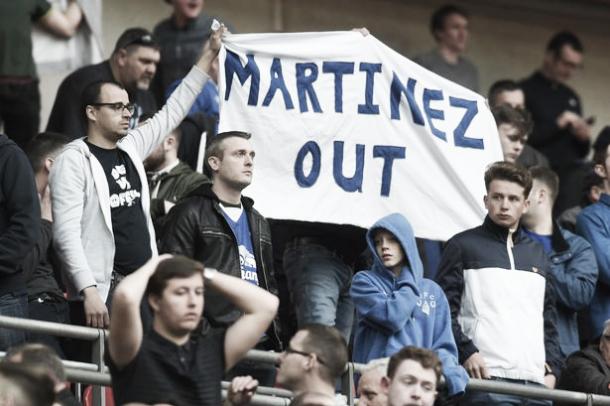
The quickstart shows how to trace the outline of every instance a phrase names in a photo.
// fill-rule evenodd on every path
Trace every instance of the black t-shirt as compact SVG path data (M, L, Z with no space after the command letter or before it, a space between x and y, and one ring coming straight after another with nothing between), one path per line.
M105 149L86 142L93 155L97 158L104 170L109 187L110 207L115 246L114 270L124 275L131 273L143 265L152 255L150 245L150 237L145 216L141 204L141 196L142 186L137 170L127 153L118 148L112 149Z
M152 329L145 335L139 351L134 360L121 369L117 368L107 352L105 358L111 374L115 404L122 404L133 402L148 404L166 403L178 406L221 406L221 382L225 370L224 347L225 329L213 329L205 327L193 333L189 342L183 346L179 346L161 336Z

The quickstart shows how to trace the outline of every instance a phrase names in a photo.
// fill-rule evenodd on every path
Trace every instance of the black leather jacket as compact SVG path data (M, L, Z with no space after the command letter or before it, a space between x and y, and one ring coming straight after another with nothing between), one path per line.
M222 212L218 198L211 189L211 185L205 184L196 189L169 212L160 237L159 252L183 255L201 262L207 267L215 268L226 274L241 278L240 258L236 239ZM274 273L270 227L266 219L253 208L253 200L242 196L242 204L248 216L258 274L259 286L277 296L278 292ZM205 316L213 326L228 326L241 316L241 312L219 294L210 290L205 290ZM279 335L279 322L276 317L266 335L271 341L268 348L280 351L282 347Z

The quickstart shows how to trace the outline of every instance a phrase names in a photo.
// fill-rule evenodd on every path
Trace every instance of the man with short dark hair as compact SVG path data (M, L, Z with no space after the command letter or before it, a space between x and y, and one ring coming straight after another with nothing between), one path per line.
M55 404L61 406L80 406L80 402L78 402L70 390L70 385L66 381L66 376L62 361L53 349L43 344L32 343L28 343L19 346L13 347L7 352L4 361L7 362L29 366L42 369L49 377L54 384L55 400Z
M61 266L52 245L53 239L53 222L51 198L51 193L49 185L49 175L54 161L69 140L65 135L52 133L41 133L31 140L26 151L29 160L33 170L40 203L41 221L41 233L34 248L30 250L23 262L23 267L26 279L28 298L28 316L32 319L60 323L70 324L68 305L57 279L61 274ZM64 355L60 338L55 336L30 333L29 341L41 341L53 348L59 354Z
M310 324L300 329L292 338L289 344L282 354L279 360L279 368L277 378L277 384L286 389L293 391L297 396L306 393L317 393L332 402L335 397L335 385L338 379L342 374L348 361L348 353L345 341L338 330L333 327L317 324Z
M479 74L475 65L463 56L466 48L469 33L468 29L469 15L464 9L454 5L446 5L434 11L430 23L430 30L437 44L437 48L414 58L415 62L436 73L473 91L479 91Z
M442 374L441 362L433 351L412 346L408 346L391 356L388 366L387 376L382 379L382 385L386 390L388 398L387 406L402 406L407 405L430 406L434 404L437 394L437 390Z
M599 273L594 296L588 309L583 318L585 339L591 340L597 337L602 330L605 321L610 314L610 216L610 131L605 131L595 140L593 157L595 173L603 179L603 192L598 202L583 209L577 218L576 231L581 235L591 244L597 260Z
M142 160L182 121L196 96L208 77L207 72L220 47L220 37L225 29L221 29L213 35L214 40L203 51L203 55L160 112L137 128L129 130L129 122L135 110L127 91L114 82L96 82L87 86L83 94L83 113L88 119L87 138L72 141L56 159L50 178L53 205L55 245L65 265L68 276L67 286L75 322L98 328L106 327L109 323L108 306L112 290L121 278L137 269L157 253L155 234L149 211L149 192Z
M218 272L188 258L163 255L152 259L135 272L125 277L116 289L106 357L112 378L114 394L117 404L135 403L216 406L221 405L221 381L225 372L235 365L257 342L275 316L279 301L275 296L245 281ZM215 327L202 317L204 308L204 289L218 292L219 296L234 304L242 315L231 327ZM139 305L145 295L153 313L153 325L149 331L143 331Z
M249 140L251 134L238 131L230 131L218 135L211 140L206 151L205 163L207 172L211 175L212 184L203 184L175 206L167 216L160 239L160 251L187 256L217 269L221 272L247 281L277 295L277 290L273 264L270 228L268 222L253 206L253 201L241 193L252 181L255 153ZM229 326L240 316L239 311L215 292L206 292L206 315L213 324ZM275 369L245 361L237 367L236 375L251 375L263 385L268 386L273 384ZM274 321L270 329L262 336L256 349L281 351L278 323Z
M492 84L488 93L488 100L489 104L492 109L503 105L507 105L513 108L525 111L529 121L531 121L531 115L525 109L525 96L520 84L510 79L499 80ZM516 162L526 167L539 166L549 167L549 163L547 158L528 144L524 143L521 152L517 158ZM528 128L527 137L531 132L533 123L530 123L530 128Z
M492 113L495 119L505 162L516 163L520 157L526 143L529 134L531 130L531 121L529 115L526 111L506 105L500 105L492 108Z
M154 80L153 91L158 103L162 102L166 91L175 81L183 78L187 72L189 68L200 55L200 51L211 34L211 28L214 17L203 13L204 0L164 0L173 7L171 16L159 22L154 28L153 33L160 45L161 61L158 68L158 72ZM213 72L209 75L215 80Z
M86 134L87 128L87 121L82 119L81 96L85 88L95 82L114 82L118 83L127 90L130 101L136 106L129 120L129 129L135 128L141 115L154 114L157 110L157 105L149 88L156 71L156 67L160 59L159 47L149 31L142 28L129 28L121 34L109 59L98 64L83 67L73 72L64 79L59 87L47 126L47 131L62 133L73 139L79 138Z
M552 169L558 174L560 181L560 190L555 207L557 214L579 202L583 173L582 161L589 152L591 121L584 118L579 97L566 83L582 65L584 48L578 37L569 31L562 31L554 35L547 44L546 51L541 69L535 72L521 83L525 96L526 109L532 114L534 128L527 142L548 158Z
M556 293L557 303L558 322L557 326L562 357L564 360L572 353L580 349L580 344L577 317L577 312L583 310L588 307L593 296L597 279L597 265L594 253L590 245L585 239L559 227L553 217L553 207L559 188L559 181L557 176L551 169L540 167L532 167L530 171L533 181L532 189L529 195L529 207L523 218L524 231L532 239L539 242L548 256L551 267L552 281Z
M451 310L454 336L459 350L460 361L472 378L512 381L527 381L534 385L553 387L562 365L556 326L556 314L548 260L541 246L526 235L520 226L520 220L528 206L527 200L532 184L531 176L525 168L506 162L497 162L488 167L484 177L487 193L483 200L488 214L481 226L457 234L448 241L439 267L438 282L445 291ZM522 398L510 395L493 395L488 393L467 391L464 400L471 405L486 405L502 401L521 403ZM530 399L531 404L550 404L544 401L537 402Z

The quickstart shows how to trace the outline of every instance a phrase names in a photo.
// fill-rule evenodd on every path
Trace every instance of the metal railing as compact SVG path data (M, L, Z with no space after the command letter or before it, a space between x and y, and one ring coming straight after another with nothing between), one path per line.
M93 341L92 363L84 363L67 360L63 361L68 380L93 385L93 404L97 406L105 406L105 393L102 386L111 386L111 380L103 361L105 340L108 335L107 330L26 319L0 316L0 327L17 329L44 334ZM489 380L470 379L467 388L468 390L489 392L514 395L538 399L544 399L579 405L604 406L610 406L610 397L606 396L523 385L513 383ZM281 406L289 404L292 392L276 388L259 387L252 401L252 405L260 405ZM342 392L346 397L350 406L355 404L354 374L359 373L363 370L364 364L348 363L342 378ZM276 364L281 354L268 351L250 350L245 358L251 361ZM229 382L222 382L223 399L224 399Z

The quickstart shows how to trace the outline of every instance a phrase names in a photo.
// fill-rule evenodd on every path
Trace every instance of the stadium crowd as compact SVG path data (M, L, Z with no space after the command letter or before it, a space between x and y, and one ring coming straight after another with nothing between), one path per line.
M491 164L479 177L485 181L487 215L480 226L461 232L445 242L420 240L405 216L390 212L367 230L348 225L265 219L242 192L252 182L256 159L247 131L218 132L218 54L226 26L213 27L213 18L203 12L203 0L165 0L173 6L172 14L151 32L134 26L122 32L108 61L83 67L68 75L59 86L46 131L38 134L40 97L29 37L33 23L55 34L69 38L81 22L82 14L75 0L62 12L43 0L0 3L0 119L5 135L0 135L0 315L110 329L105 361L110 371L115 404L221 405L221 380L231 380L225 405L248 405L258 386L278 386L294 392L293 405L344 405L335 388L348 360L367 365L358 382L359 405L551 405L550 401L467 390L469 377L610 395L610 126L592 140L592 120L584 117L578 94L566 84L583 62L584 46L576 35L564 30L550 37L539 67L527 79L501 78L490 87L487 98L497 125L504 161ZM8 352L0 366L0 405L79 405L66 382L60 359L90 361L91 347L85 343L1 327L0 350ZM463 56L468 40L469 14L459 6L447 5L434 12L429 27L438 47L414 58L417 63L471 90L480 92L477 65ZM242 359L251 348L281 352L277 367Z

